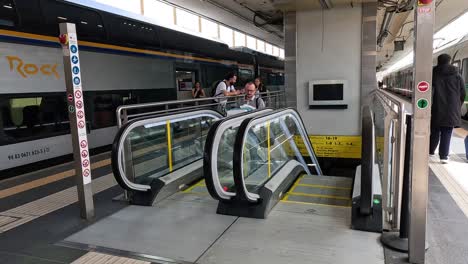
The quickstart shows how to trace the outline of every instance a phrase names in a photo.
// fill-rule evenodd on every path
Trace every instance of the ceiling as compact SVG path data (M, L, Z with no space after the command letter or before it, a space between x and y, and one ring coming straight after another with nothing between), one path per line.
M246 21L250 21L254 25L253 20L255 19L257 26L284 42L284 36L282 20L283 12L292 11L301 11L314 10L323 8L321 2L328 2L333 7L351 6L367 2L378 2L377 24L376 33L378 35L380 31L386 8L381 0L201 0L199 1L211 4L230 12ZM413 44L414 12L411 10L394 14L388 29L389 34L385 39L382 46L377 48L377 65L382 65L382 70L387 68L410 52ZM435 32L454 19L468 10L468 0L436 0L436 19ZM404 50L400 51L394 51L394 40L405 40ZM409 0L395 0L402 4Z
M383 47L378 47L377 64L382 66L383 71L411 52L413 48L414 11L409 11L398 14L393 17L392 22L389 28L390 34L385 40ZM468 1L452 0L436 0L436 12L434 33L462 14L468 11ZM385 12L385 8L381 5L378 10L377 23L377 35L379 33ZM394 40L405 40L404 50L400 51L394 51Z
M245 19L253 22L254 16L258 26L259 26L282 38L284 37L282 20L283 12L302 10L314 10L323 8L320 2L328 2L331 7L350 6L366 2L376 2L377 0L308 0L199 0L201 1L210 3L224 9L228 10L234 14Z

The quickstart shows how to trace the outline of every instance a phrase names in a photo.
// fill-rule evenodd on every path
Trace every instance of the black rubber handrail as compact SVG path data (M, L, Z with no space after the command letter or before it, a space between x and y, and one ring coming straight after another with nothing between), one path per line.
M360 199L361 203L360 209L360 213L364 215L369 215L372 213L373 197L373 177L374 155L375 138L373 116L372 112L369 106L364 106L362 112L362 138L361 161L361 182Z
M251 123L258 119L260 119L269 116L273 116L279 113L284 112L286 113L292 111L296 113L304 132L305 131L305 127L302 119L296 110L292 108L285 108L250 118L243 121L238 130L237 134L234 148L233 163L233 168L234 180L236 188L236 199L249 202L250 203L257 203L261 201L258 199L252 199L247 193L247 189L243 177L242 157L244 144L245 133L248 133L247 129ZM309 144L312 153L309 153L312 155L311 159L315 164L315 169L318 175L322 175L321 170L316 158L312 145L308 136L306 132L305 136L307 141L305 144ZM260 188L266 184L270 180L275 177L273 175L269 180L263 183Z
M206 140L204 151L203 160L203 167L205 179L206 186L211 196L215 199L222 201L227 201L230 199L223 198L216 189L214 179L213 170L218 168L212 168L212 163L213 159L217 159L217 157L212 157L213 150L220 146L214 142L216 135L222 131L218 131L219 127L224 124L235 121L236 122L239 117L246 116L251 116L256 114L260 115L264 112L270 112L273 110L267 107L266 109L253 111L254 112L247 112L241 113L231 116L225 118L217 121L212 125L207 135Z
M126 134L127 130L132 128L135 123L143 121L148 120L148 123L153 123L155 118L164 118L168 120L174 119L177 115L179 119L181 116L186 115L189 117L198 113L204 113L221 118L223 117L220 113L214 110L210 110L206 109L208 110L190 111L174 113L167 115L159 115L153 116L133 119L121 127L118 131L115 137L112 145L111 158L111 164L114 176L118 184L124 189L128 191L139 192L146 192L151 190L151 186L142 184L130 183L133 185L128 184L129 180L122 172L119 163L121 150L124 146L123 145L122 136Z

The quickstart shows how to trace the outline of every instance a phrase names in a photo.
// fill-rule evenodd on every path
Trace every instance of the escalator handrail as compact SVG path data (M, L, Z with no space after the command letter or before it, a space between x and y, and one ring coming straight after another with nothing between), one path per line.
M361 155L362 159L361 172L361 179L360 202L361 202L360 213L364 215L368 215L371 214L373 203L373 167L375 162L375 158L374 154L375 150L375 141L374 120L372 111L369 106L365 105L362 110L362 144Z
M206 186L210 194L214 199L226 201L229 200L236 195L236 193L225 191L222 187L219 178L217 164L218 160L217 158L221 139L226 130L233 127L238 127L245 119L265 113L273 111L270 107L266 109L243 113L231 116L215 122L211 127L208 133L204 151L204 173Z
M236 187L237 197L240 199L253 203L257 203L260 198L258 194L250 193L246 188L243 172L243 156L244 154L243 147L247 137L248 132L253 126L285 115L290 114L299 122L298 125L299 132L303 140L310 157L315 166L315 169L318 175L322 175L322 173L313 148L307 133L302 119L296 110L292 108L285 108L269 113L244 120L239 128L235 142L234 157L233 156L234 179Z
M212 117L215 119L220 119L224 117L217 111L205 109L203 110L160 116L150 118L146 117L132 120L120 128L116 135L112 145L111 160L112 167L114 176L119 185L124 189L130 191L137 191L144 192L150 190L151 186L132 182L127 178L123 169L122 157L125 140L131 130L137 127L148 124L156 124L169 121L173 122L176 121L193 119L200 117Z

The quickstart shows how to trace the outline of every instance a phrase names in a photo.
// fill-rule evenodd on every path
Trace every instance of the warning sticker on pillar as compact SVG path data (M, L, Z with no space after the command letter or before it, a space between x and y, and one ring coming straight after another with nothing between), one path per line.
M433 1L434 0L418 0L418 4L419 6L423 6L431 4Z
M430 87L429 83L425 81L422 81L418 83L417 87L418 91L423 93L428 91Z
M82 88L83 82L81 78L80 60L79 53L78 42L76 33L69 32L68 34L59 36L59 39L62 44L63 49L69 51L62 53L67 57L63 60L67 62L65 70L67 85L67 97L69 104L69 114L71 123L75 123L77 125L70 128L73 130L71 139L77 142L78 149L74 150L75 156L80 165L84 184L89 184L91 181L91 176L88 143L86 131L86 121L84 107L84 98Z

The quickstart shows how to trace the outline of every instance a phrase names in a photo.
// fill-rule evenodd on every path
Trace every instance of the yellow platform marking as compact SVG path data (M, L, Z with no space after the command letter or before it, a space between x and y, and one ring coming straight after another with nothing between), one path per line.
M327 206L332 207L345 208L349 208L352 206L344 206L336 205L324 204L308 202L292 201L286 200L282 200L279 202L295 204L310 205L314 205Z
M75 170L71 169L66 171L35 180L26 183L20 184L10 188L6 189L0 191L0 199L14 195L23 192L39 187L58 181L64 179L71 177L75 175ZM91 168L92 170L110 165L112 160L106 159L91 164Z
M315 194L301 193L293 192L289 192L288 195L291 196L303 196L308 197L325 198L331 199L344 200L351 200L351 199L347 197L335 196L331 195Z
M292 186L289 192L286 193L282 199L282 200L287 201L289 197L289 193L294 191L294 190L298 185L299 183L305 175L303 175L299 177Z
M351 188L347 187L328 186L324 185L310 184L298 184L295 186L301 186L314 188L329 189L347 190L351 190Z
M181 192L186 193L196 193L191 191L197 187L202 187L207 186L204 183L204 181L206 180L202 179L200 180L188 188Z

